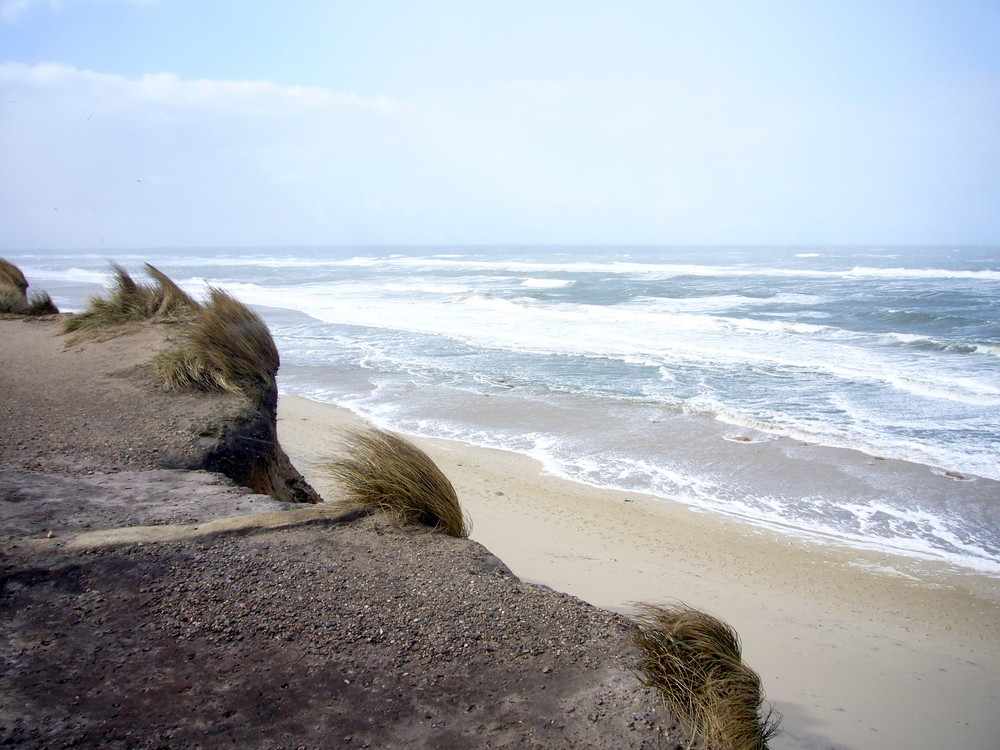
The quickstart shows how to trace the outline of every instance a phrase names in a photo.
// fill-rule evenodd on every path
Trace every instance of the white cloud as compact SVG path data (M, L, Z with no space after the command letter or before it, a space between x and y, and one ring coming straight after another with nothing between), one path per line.
M33 6L37 5L45 0L3 0L0 4L0 19L8 23L14 23L19 19Z
M38 8L43 8L53 12L58 12L72 5L77 5L87 3L123 2L131 4L143 5L154 4L160 0L0 0L0 20L11 24L16 23L32 11Z
M385 98L367 98L316 87L281 87L265 81L186 80L172 74L147 75L134 79L96 73L56 64L27 65L0 63L0 140L6 145L0 155L0 223L6 227L4 242L35 245L166 244L256 244L260 242L317 241L337 235L358 222L365 195L392 193L392 177L411 137L412 110Z
M994 236L997 149L966 135L995 132L993 108L975 109L950 92L898 101L851 102L831 96L778 97L742 76L691 75L657 82L552 78L502 84L420 106L316 86L280 86L268 81L186 79L169 72L126 79L59 64L0 63L0 243L23 246L257 245L261 244L491 242L959 242ZM970 111L981 111L983 123L968 129ZM974 91L965 97L976 103L985 96Z

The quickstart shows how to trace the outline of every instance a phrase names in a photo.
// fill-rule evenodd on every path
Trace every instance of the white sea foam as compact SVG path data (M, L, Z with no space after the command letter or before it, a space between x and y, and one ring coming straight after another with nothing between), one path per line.
M625 275L666 279L681 276L710 277L821 277L959 279L1000 280L1000 270L967 270L912 268L901 267L885 268L857 266L844 270L733 266L679 263L621 261L582 261L556 262L482 259L448 255L412 256L399 254L390 256L370 256L305 258L296 256L280 257L250 255L192 259L191 264L199 266L254 266L273 269L294 268L381 267L403 269L422 269L430 271L449 271L521 274L555 273L567 275L596 274L617 276ZM816 255L798 257L822 257Z
M946 374L935 375L930 377L917 373L883 372L879 378L894 387L914 395L930 399L942 399L975 406L995 407L1000 406L1000 388L982 380Z
M855 267L846 275L859 278L933 279L966 279L995 281L1000 280L1000 270L963 270L939 269L888 268Z
M26 265L19 266L31 285L31 288L41 288L45 282L61 282L79 284L93 284L104 285L108 283L112 277L110 270L73 267L62 269L55 269L43 266L38 267Z
M820 306L829 299L816 294L788 293L783 292L772 296L760 296L754 297L738 294L683 297L659 297L637 296L632 299L630 304L644 309L651 313L668 315L680 313L719 313L745 309L751 310L763 307L788 307L799 311L810 306ZM806 314L813 313L807 309Z
M959 371L931 370L923 359L906 360L873 349L865 343L879 337L811 323L670 312L671 302L641 298L630 304L612 306L540 303L535 300L467 294L468 288L459 284L434 286L423 281L411 284L389 284L378 288L365 284L303 285L294 289L269 289L256 284L229 284L226 288L252 304L296 309L326 322L446 336L474 345L530 353L605 356L631 362L638 358L660 365L672 365L680 356L702 365L721 367L750 363L834 377L843 382L879 383L922 397L985 406L1000 406L1000 381L991 383ZM409 295L397 300L384 292L414 292L418 290L442 294L446 300L423 302ZM896 333L895 340L915 340ZM186 281L185 288L193 289L198 285Z
M694 507L727 514L755 524L800 535L836 540L862 547L957 563L993 575L1000 575L1000 561L985 549L956 532L954 522L924 509L906 509L870 498L864 502L832 501L825 495L791 497L745 492L734 493L709 477L676 469L646 460L617 456L580 456L578 448L569 450L550 436L533 434L533 447L525 452L540 461L551 474L594 486L633 491L640 490L660 497L681 501ZM797 509L811 509L804 517ZM461 436L458 429L452 436Z
M545 289L562 288L576 284L575 280L559 279L529 278L520 283L522 286L535 289Z
M381 287L386 291L397 293L417 293L439 295L459 295L471 293L473 287L466 284L457 284L435 283L428 281L416 281L408 283L390 282Z

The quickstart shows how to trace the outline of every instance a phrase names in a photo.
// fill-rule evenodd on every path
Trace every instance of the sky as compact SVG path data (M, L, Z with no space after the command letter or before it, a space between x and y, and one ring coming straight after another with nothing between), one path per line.
M1000 2L996 0L699 0L0 0L0 249L420 244L1000 244Z

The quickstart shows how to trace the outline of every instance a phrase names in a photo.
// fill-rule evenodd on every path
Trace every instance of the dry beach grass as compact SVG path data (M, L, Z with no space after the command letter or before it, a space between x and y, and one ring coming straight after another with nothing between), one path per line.
M22 271L14 264L4 259L0 258L0 286L9 286L20 292L22 296L26 294L28 283Z
M400 524L419 523L461 539L469 535L469 522L460 505L452 484L427 454L411 442L395 434L373 427L368 427L347 433L340 444L337 457L331 459L327 466L328 473L343 488L339 498L348 503L355 503L382 512Z
M275 379L280 363L278 351L266 325L257 314L223 290L211 289L206 303L200 303L184 291L164 273L147 263L144 267L154 283L139 283L120 265L112 263L113 283L108 296L91 298L88 309L66 319L63 331L74 334L77 341L90 337L106 338L124 334L145 323L163 323L176 325L179 344L159 353L155 361L166 386L173 389L193 388L199 390L225 392L258 400L275 387Z
M222 290L212 289L207 303L181 327L181 344L156 358L159 370L169 388L193 388L210 391L215 390L258 398L275 387L275 379L280 363L277 349L267 327L256 313Z
M113 278L111 288L106 296L96 296L91 298L88 308L82 312L66 318L63 329L67 333L76 333L76 341L87 337L106 338L124 334L147 322L178 322L194 314L200 307L196 301L180 289L173 281L147 263L146 270L154 281L153 285L135 281L125 268L112 262Z
M0 313L6 313L20 315L42 315L57 314L58 310L47 292L34 293L29 297L27 291L29 284L21 270L15 265L4 259L0 258Z
M645 684L658 690L673 714L686 720L695 734L703 739L707 747L731 750L766 750L768 741L778 734L780 717L765 705L760 677L742 661L739 637L732 627L708 613L683 605L658 605L642 604L633 637L642 654L641 669Z

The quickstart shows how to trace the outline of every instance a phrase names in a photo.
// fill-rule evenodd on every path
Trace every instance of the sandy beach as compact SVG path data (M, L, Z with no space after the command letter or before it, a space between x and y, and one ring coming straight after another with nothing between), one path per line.
M760 673L769 698L784 716L784 731L771 745L776 750L835 748L841 750L908 750L943 747L994 750L1000 738L1000 580L939 564L790 537L648 496L598 489L545 474L541 464L526 456L449 441L421 439L416 441L429 452L453 483L474 524L472 536L501 558L518 576L579 597L598 606L628 613L635 602L656 602L679 599L723 617L741 633L746 661ZM284 395L279 402L279 438L294 464L322 494L328 487L321 461L333 451L337 433L360 419L347 409Z

